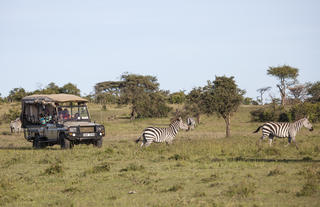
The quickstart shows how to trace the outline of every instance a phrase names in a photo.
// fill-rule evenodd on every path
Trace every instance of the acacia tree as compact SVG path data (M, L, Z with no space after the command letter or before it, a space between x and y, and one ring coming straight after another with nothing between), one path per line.
M159 84L156 77L152 76L145 76L141 75L124 73L121 77L121 81L108 81L96 84L95 89L97 97L105 93L117 96L118 98L119 104L131 104L131 109L130 118L134 119L137 117L161 117L166 116L170 112L171 108L167 106L165 100L167 93L163 91L159 90Z
M294 85L296 86L289 87L290 94L291 94L294 99L295 102L303 102L307 95L307 89L306 85Z
M308 84L308 87L307 92L310 97L309 100L310 101L315 103L316 102L320 102L320 81L318 81L312 84Z
M208 114L216 113L217 115L222 117L225 121L226 127L226 137L230 137L230 130L231 118L234 112L236 112L238 108L242 102L245 91L238 88L234 80L233 76L229 78L225 76L220 77L216 76L216 79L212 82L208 81L208 85L203 88L204 92L202 100L203 100L202 104L203 104L205 111Z
M21 101L22 98L28 95L28 93L24 90L26 89L19 87L21 88L15 88L10 91L8 96L7 98L9 102L17 101Z
M270 86L266 87L260 88L256 91L260 93L260 100L259 100L262 106L263 104L263 94L271 89L271 87Z
M71 83L68 83L66 84L59 89L61 93L71 94L75 95L80 96L80 89L78 89L76 85Z
M277 84L281 97L281 105L284 106L286 102L286 91L288 87L292 85L296 82L296 78L298 77L299 73L298 69L287 65L282 65L284 66L273 67L269 67L268 71L267 69L267 74L273 76L274 76L280 80L280 84Z

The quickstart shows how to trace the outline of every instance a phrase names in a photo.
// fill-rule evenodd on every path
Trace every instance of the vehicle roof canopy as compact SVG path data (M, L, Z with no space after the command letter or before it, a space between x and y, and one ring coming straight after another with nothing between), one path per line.
M84 103L89 101L85 99L75 95L67 94L34 94L36 95L32 95L24 97L22 100L23 103L33 104L38 103L45 104L49 104L62 103L71 102Z

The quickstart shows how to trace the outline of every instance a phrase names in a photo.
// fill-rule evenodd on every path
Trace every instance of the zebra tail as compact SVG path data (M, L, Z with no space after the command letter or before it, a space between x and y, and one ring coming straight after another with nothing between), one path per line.
M134 141L137 143L141 140L141 136L136 140Z
M256 130L252 133L257 133L259 131L262 126L259 126L257 129L258 130Z

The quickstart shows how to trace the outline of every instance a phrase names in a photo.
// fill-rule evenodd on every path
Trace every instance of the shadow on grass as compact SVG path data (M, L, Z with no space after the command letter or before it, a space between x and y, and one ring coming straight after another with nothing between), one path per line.
M301 159L274 159L256 158L252 158L234 157L236 158L231 158L223 159L215 158L210 161L215 162L219 162L223 161L234 162L271 162L288 163L296 163L307 162L316 163L320 162L320 160L313 160L313 159L309 157L305 157Z

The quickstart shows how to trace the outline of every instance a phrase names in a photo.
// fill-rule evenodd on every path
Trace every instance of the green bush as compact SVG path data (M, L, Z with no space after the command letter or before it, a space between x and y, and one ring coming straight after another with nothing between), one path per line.
M136 113L138 118L143 118L162 117L167 117L169 112L173 109L172 108L166 105L165 98L159 93L151 93L147 95L149 96L145 96L145 98L140 100L139 102L135 104Z
M181 92L178 92L170 94L169 98L168 102L169 100L169 103L174 104L181 104L185 102L186 98L186 96L183 91L179 91Z
M259 122L273 121L277 121L278 119L278 117L276 111L271 108L261 108L250 112L252 120L252 121Z
M310 121L315 123L320 121L320 103L316 103L304 102L306 103L297 104L291 107L290 112L291 115L293 120L297 120L302 118L308 116Z
M283 107L270 105L269 107L260 108L256 110L250 112L252 121L259 122L273 121L286 122L290 122L295 121L308 116L310 121L314 123L320 121L320 103L314 103L306 102L304 103L296 104L290 107L292 108L288 109L284 109Z
M1 118L1 120L7 123L16 119L20 116L20 112L21 113L19 109L15 108L11 109L9 109L8 113L4 113Z

